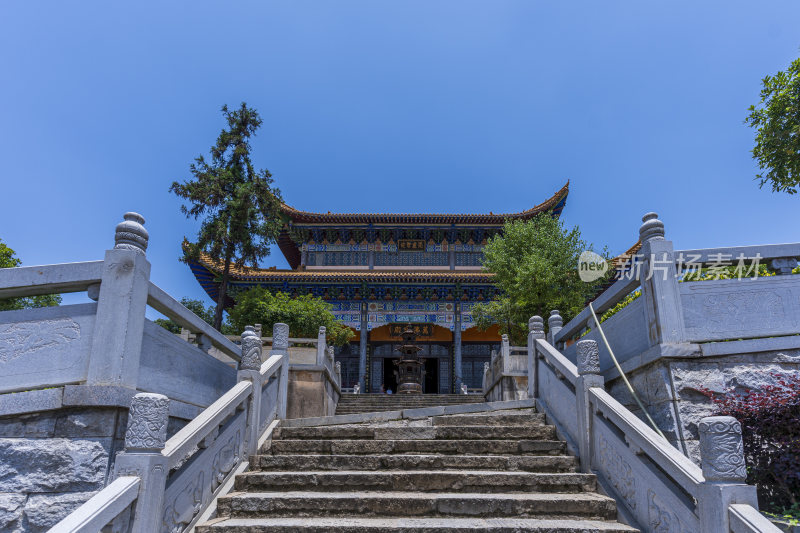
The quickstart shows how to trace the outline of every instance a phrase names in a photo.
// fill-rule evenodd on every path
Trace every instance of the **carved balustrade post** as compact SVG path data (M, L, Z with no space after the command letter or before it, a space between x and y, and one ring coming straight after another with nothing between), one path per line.
M249 380L252 384L251 398L248 403L247 423L244 447L248 457L255 455L257 451L259 438L259 426L261 409L267 407L262 405L262 393L263 381L260 371L261 364L262 346L261 338L257 335L254 326L246 326L244 331L241 335L241 359L238 366L237 381Z
M143 225L145 221L141 215L132 212L124 213L124 221L116 226L114 248L105 252L101 284L89 293L97 298L97 310L90 353L87 385L105 385L122 386L135 389L137 385L150 272L151 267L145 256L149 235Z
M698 496L698 511L701 531L711 533L728 533L730 529L728 508L732 504L748 504L758 509L756 488L745 484L746 476L746 467L742 442L741 425L733 416L714 416L701 419L698 427L700 442L701 465L705 482L700 485Z
M536 339L545 339L544 324L542 317L538 316L534 316L529 319L528 323L529 331L527 343L527 360L528 382L528 394L529 398L533 398L538 397L538 354L536 346Z
M549 318L548 319L548 328L547 339L549 343L555 347L557 345L554 341L555 336L563 327L563 319L560 314L560 310L552 310Z
M335 363L335 373L337 382L340 387L341 387L341 362L337 361Z
M167 459L161 452L165 446L169 413L169 399L161 394L141 393L133 397L129 412L124 451L117 454L114 469L114 477L127 476L138 476L141 480L138 496L135 506L132 533L149 533L162 530L163 503L168 470Z
M316 364L319 366L325 366L325 359L327 355L326 336L326 326L320 326L319 329L317 343L317 351Z
M589 390L593 387L604 388L604 378L600 375L599 352L597 342L593 340L583 340L577 342L577 365L579 377L576 382L576 411L578 418L578 440L581 470L587 473L591 471L592 456L592 411L589 396Z
M501 337L501 364L500 366L502 375L510 372L511 361L510 360L510 343L509 338L507 334L503 334Z
M287 411L287 402L289 371L289 355L288 351L289 343L289 325L282 323L275 323L273 326L273 341L270 356L275 355L283 355L278 387L278 402L277 417L285 420Z
M657 214L652 212L644 215L640 231L642 266L640 272L642 295L645 300L645 311L650 345L654 346L663 343L675 343L684 342L685 332L683 314L672 242L665 240L665 231L663 222L657 219Z

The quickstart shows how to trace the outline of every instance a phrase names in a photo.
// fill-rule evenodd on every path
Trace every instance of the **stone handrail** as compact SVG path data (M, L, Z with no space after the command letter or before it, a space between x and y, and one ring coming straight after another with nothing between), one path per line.
M101 282L103 267L103 261L82 262L22 267L3 269L3 276L0 276L0 299L54 293L69 293L86 291L89 287Z
M206 337L210 340L211 345L236 361L240 360L239 347L228 339L228 338L185 307L178 301L152 282L150 282L148 288L147 304L154 309L192 333ZM198 339L198 344L203 345L204 343Z
M773 531L777 529L774 525L752 506L745 504L732 504L729 508L730 525L732 533L756 533L764 531Z
M601 314L613 307L639 286L640 282L637 275L631 279L625 278L616 281L607 289L601 293L593 303L596 313ZM562 342L580 333L587 328L588 324L592 323L592 314L587 306L582 311L559 330L553 334L552 338L553 344L557 346Z
M126 407L136 391L166 394L172 401L173 414L190 420L235 383L235 370L222 361L239 360L238 347L150 281L151 266L146 257L149 236L142 215L129 212L115 229L114 248L105 251L104 260L72 263L0 269L0 298L85 291L92 302L0 312L0 326L7 326L6 341L1 350L0 394L15 393L14 408L3 414L14 414L41 410L41 395L48 394L47 409L56 409L66 405L104 405L110 407ZM165 330L146 318L147 304L197 334L197 347L169 336ZM51 340L30 345L30 338L46 338ZM192 364L193 372L172 372Z
M248 326L243 334L237 384L167 441L166 436L170 400L163 395L146 393L137 394L132 401L125 438L125 449L117 455L113 474L117 479L51 529L55 533L75 532L82 533L96 532L109 525L116 531L147 533L158 531L186 532L200 521L208 518L215 507L216 496L230 487L234 475L247 467L247 461L271 435L279 419L285 418L288 386L288 356L281 346L274 346L268 361L261 363L261 343L252 326ZM285 324L275 324L276 337L289 330Z
M50 533L96 533L109 523L124 519L120 515L127 513L125 518L130 515L131 505L136 501L141 481L137 476L121 476L85 503L86 513L72 513L49 530Z
M645 532L676 531L702 531L706 533L771 533L779 530L757 512L756 488L745 484L746 471L739 423L733 417L706 417L699 424L701 469L605 391L597 343L591 339L577 342L577 365L573 364L546 340L542 317L533 317L530 322L528 361L529 394L537 399L537 405L552 421L573 452L578 453L582 471L596 474L601 487L617 500L621 518Z
M733 259L740 257L747 258L753 258L758 257L765 260L784 259L794 258L796 262L800 257L800 243L786 243L782 244L773 244L727 247L697 249L677 250L674 252L676 256L682 256L684 262L691 259L691 263L704 265L716 263L719 259L720 255L724 256L728 256Z
M598 316L616 305L637 288L641 288L641 296L604 321L604 329L621 367L627 372L667 354L680 355L698 350L700 344L737 339L759 339L797 335L796 317L800 314L800 276L788 276L797 265L800 254L800 243L675 250L672 242L665 239L665 227L654 212L644 215L639 231L641 244L641 252L630 259L622 276L592 302ZM576 361L575 345L569 341L580 339L601 341L592 317L591 310L587 307L564 326L557 310L549 319L548 341L572 361ZM715 279L680 283L683 271L712 266L742 266L741 279ZM606 347L600 345L601 370L608 379L617 376L618 372ZM767 261L778 276L756 277L753 265L748 260ZM764 308L772 310L769 319L762 318ZM747 321L742 317L757 317Z

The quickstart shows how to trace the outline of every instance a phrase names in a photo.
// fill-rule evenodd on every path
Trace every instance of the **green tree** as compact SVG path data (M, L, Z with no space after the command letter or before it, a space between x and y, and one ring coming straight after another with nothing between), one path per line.
M56 306L60 304L62 300L60 295L53 294L0 299L0 311L15 310L31 308L36 308ZM0 268L11 268L21 266L22 262L16 255L15 251L9 247L0 240Z
M478 305L472 310L478 326L485 329L494 324L499 324L502 333L508 334L514 343L524 343L527 335L527 321L534 314L547 318L551 309L559 309L566 322L578 313L603 279L590 283L583 282L578 275L577 267L580 253L593 247L582 240L579 228L567 229L559 219L547 214L541 214L528 221L506 222L502 234L491 238L484 249L483 268L495 274L495 282L502 293L490 302Z
M800 59L793 61L787 70L764 78L758 106L750 106L748 116L745 123L756 129L755 146L752 150L753 158L757 160L760 170L765 171L756 175L760 181L759 186L763 187L766 183L770 183L774 192L796 193L800 184Z
M250 140L263 122L257 112L243 103L238 109L232 111L226 106L221 107L228 127L222 130L211 150L210 163L200 154L189 167L194 179L181 183L173 182L169 190L189 203L182 205L181 210L188 217L203 218L196 243L186 245L183 261L195 260L202 251L223 260L223 269L220 279L220 288L212 325L217 329L221 328L224 308L227 300L231 264L239 268L247 264L257 267L258 261L269 254L271 244L275 243L283 222L280 213L281 198L279 190L273 186L272 176L267 169L257 170L252 165Z
M181 304L210 325L213 324L215 313L215 306L210 306L206 307L202 301L185 297L180 300ZM155 320L155 323L166 329L172 333L179 334L182 327L171 319L160 318ZM239 333L227 322L223 323L220 331L224 334L229 335L235 335Z
M288 324L291 337L316 338L320 326L326 326L328 343L340 346L348 343L355 335L351 329L337 322L331 311L332 306L321 299L308 294L294 298L282 292L274 294L262 287L255 287L236 295L236 304L229 313L231 323L237 331L243 331L245 326L260 323L265 334L269 335L275 322Z

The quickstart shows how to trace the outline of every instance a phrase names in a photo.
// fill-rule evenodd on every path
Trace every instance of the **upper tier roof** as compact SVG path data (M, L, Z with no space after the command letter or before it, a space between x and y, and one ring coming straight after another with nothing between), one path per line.
M502 225L505 220L526 220L539 213L552 210L555 215L559 217L564 207L569 190L569 180L564 186L548 199L532 208L521 212L500 214L455 214L373 213L318 213L301 211L282 203L282 212L295 224L411 224L434 225L457 224L488 225Z

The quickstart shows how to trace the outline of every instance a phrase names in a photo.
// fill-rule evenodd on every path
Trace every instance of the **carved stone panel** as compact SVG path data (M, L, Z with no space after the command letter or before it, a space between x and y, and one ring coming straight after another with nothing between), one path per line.
M624 499L629 508L635 512L637 505L635 497L636 495L637 484L631 467L615 449L602 433L598 432L597 439L598 446L597 455L598 462L600 467L617 492L620 497ZM626 446L622 443L616 443L620 446Z
M246 459L243 444L243 436L245 431L246 411L240 411L235 414L233 419L226 422L225 430L206 448L198 450L194 456L169 477L164 498L164 513L162 517L161 533L181 533L195 519L200 511L211 501L215 492L237 466Z
M653 533L692 533L695 531L690 529L681 521L676 512L659 497L652 489L648 489L647 497L648 505L648 521L650 529Z
M680 289L687 335L689 341L717 340L797 333L800 323L800 277L788 275L787 279L775 278L741 279L681 283Z
M0 319L0 392L35 388L41 386L80 382L85 379L86 367L97 305L93 303L5 312Z

